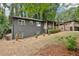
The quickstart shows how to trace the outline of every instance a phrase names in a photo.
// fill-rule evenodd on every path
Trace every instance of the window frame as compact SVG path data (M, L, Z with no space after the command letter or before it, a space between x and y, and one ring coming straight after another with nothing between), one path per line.
M21 19L18 20L20 21L18 21L20 25L25 25L26 23L26 21Z
M36 22L36 26L39 27L41 27L41 22Z

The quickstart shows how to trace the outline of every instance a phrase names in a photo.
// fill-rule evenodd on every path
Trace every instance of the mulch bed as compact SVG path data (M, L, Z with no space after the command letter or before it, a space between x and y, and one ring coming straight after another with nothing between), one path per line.
M74 51L72 52L73 51L68 51L65 47L65 46L61 44L62 45L58 44L60 45L53 44L51 45L47 45L43 48L42 48L36 53L33 55L44 56L79 56L79 51L75 52Z

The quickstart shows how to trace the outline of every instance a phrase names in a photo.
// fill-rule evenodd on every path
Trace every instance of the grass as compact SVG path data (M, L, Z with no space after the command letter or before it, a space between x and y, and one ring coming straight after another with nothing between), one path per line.
M60 43L62 41L58 39L62 37L72 36L78 38L79 36L79 32L77 31L65 31L67 32L62 32L50 35L48 38L48 41L52 43Z

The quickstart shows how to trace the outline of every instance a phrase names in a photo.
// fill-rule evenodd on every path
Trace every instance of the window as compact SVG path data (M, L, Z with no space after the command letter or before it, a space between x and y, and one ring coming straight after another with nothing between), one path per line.
M79 31L79 27L74 27L75 32L76 31Z
M21 25L25 25L25 20L19 20L19 24Z
M41 26L40 22L36 22L36 26L40 27Z

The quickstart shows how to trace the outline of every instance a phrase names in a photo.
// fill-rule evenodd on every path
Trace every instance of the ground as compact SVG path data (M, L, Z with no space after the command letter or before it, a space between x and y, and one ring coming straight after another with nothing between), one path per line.
M0 55L31 55L35 54L39 49L40 51L40 48L44 47L44 45L48 44L44 41L47 39L47 34L45 37L42 35L41 35L37 38L33 37L22 39L17 40L19 41L11 40L10 41L4 40L0 40Z
M70 32L61 32L54 34L48 35L46 34L45 36L41 35L37 38L33 37L31 37L23 39L19 39L18 41L14 40L6 41L8 40L0 40L0 55L10 55L8 56L13 55L11 56L17 55L21 56L22 54L22 56L27 55L34 56L32 55L36 56L34 55L38 56L36 55L40 56L38 55L47 56L51 56L49 55L54 56L54 55L58 56L61 55L59 56L70 55L79 55L79 51L71 53L71 52L67 50L63 42L61 42L58 38L62 37L63 35L63 37L66 36L73 35L71 36L76 36L77 38L77 44L78 42L77 47L79 47L79 38L78 40L79 36L79 32L77 31L71 32L73 31L68 31Z

